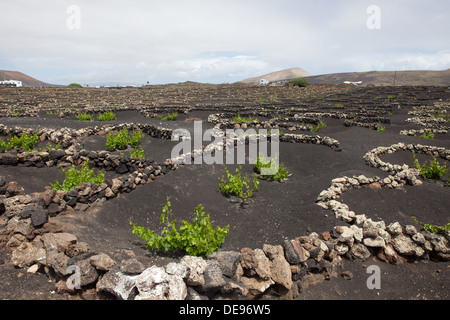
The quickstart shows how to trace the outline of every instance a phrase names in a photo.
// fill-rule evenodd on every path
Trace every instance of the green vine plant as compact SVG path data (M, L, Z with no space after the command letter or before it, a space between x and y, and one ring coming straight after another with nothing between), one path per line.
M116 119L116 114L112 111L107 111L109 112L105 112L98 115L97 118L98 121L111 121L115 119Z
M433 156L433 159L428 166L426 162L421 165L415 156L415 154L413 154L413 163L415 168L419 170L420 175L425 178L430 179L438 180L445 176L449 171L446 166L447 165L446 161L441 167L437 161L435 156Z
M421 224L422 224L422 230L430 232L434 234L443 233L447 231L450 231L450 222L442 226L427 224L422 223L418 221L418 219L414 216L412 216L412 219L414 223L418 225Z
M233 118L232 121L233 122L247 122L258 121L258 119L256 118L252 118L250 115L248 118L242 117L239 114Z
M259 174L262 178L274 181L281 181L286 180L289 176L289 172L285 167L283 163L278 163L277 157L273 157L270 163L261 153L257 158L255 164L253 165L253 169L255 173ZM261 168L269 168L271 175L261 175Z
M32 134L30 136L25 132L24 131L20 137L16 136L8 136L6 143L3 139L0 139L0 149L5 149L3 150L8 151L14 149L14 148L21 149L28 152L35 150L35 146L37 142L39 139L39 135L38 133Z
M256 176L254 176L250 185L250 178L246 175L243 177L241 177L241 173L242 167L240 166L236 170L234 176L225 166L226 180L223 177L219 179L219 187L222 193L226 196L234 195L240 198L245 201L247 199L253 197L253 192L259 189L259 182Z
M105 180L105 175L103 171L99 172L95 177L94 170L89 168L88 163L88 158L84 163L78 171L73 164L69 170L62 169L63 173L65 174L65 178L62 184L57 181L53 184L51 186L53 190L62 190L68 192L76 187L81 183L92 183L97 185L101 185Z
M151 250L166 251L183 250L189 255L206 257L210 254L218 250L225 241L229 231L229 225L222 228L217 226L214 229L210 220L210 215L204 212L204 208L200 203L195 209L195 216L190 223L183 220L178 230L177 225L177 221L173 218L173 214L169 198L167 198L167 203L163 206L159 221L164 227L159 235L153 230L137 225L130 221L132 228L132 233L135 234L145 241L147 246Z
M424 133L418 138L433 140L435 136L433 132L431 131L427 132L429 133Z
M87 113L80 112L76 115L76 119L80 121L92 121L94 119L93 116Z
M142 135L142 130L136 130L130 138L127 127L123 127L123 129L119 131L115 136L110 132L108 133L106 141L106 147L109 151L113 151L117 149L121 150L125 149L130 145L136 147L141 143Z
M178 113L176 112L172 112L174 113L171 113L164 117L163 115L157 115L157 116L160 120L169 121L175 121L177 118L178 117Z
M133 158L144 158L145 156L144 151L142 147L136 148L137 147L133 148L134 149L130 151L130 157Z
M383 126L380 122L376 125L376 130L379 132L385 132L386 128L387 127Z
M60 142L54 146L53 146L49 141L45 147L41 147L39 150L39 152L42 152L54 150L59 150L61 145L61 143Z
M319 131L327 126L328 125L324 122L320 121L315 128L311 125L310 126L310 131L315 133L319 132Z

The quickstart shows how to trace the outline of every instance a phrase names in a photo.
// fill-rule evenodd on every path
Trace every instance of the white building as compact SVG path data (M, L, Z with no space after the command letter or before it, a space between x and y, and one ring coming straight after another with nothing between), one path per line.
M342 83L347 84L352 84L356 86L360 85L363 81L353 82L349 81L345 81Z
M260 80L260 85L268 85L269 83L267 80L263 79Z
M1 84L12 85L16 87L22 87L22 81L16 80L3 80L5 81L0 81L0 86Z

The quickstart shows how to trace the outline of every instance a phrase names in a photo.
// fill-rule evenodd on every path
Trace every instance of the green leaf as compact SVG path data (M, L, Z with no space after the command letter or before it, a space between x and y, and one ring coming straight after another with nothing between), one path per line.
M183 220L178 231L177 228L177 221L166 219L167 215L163 212L159 220L166 224L159 237L153 230L147 230L132 224L133 228L132 232L140 237L147 242L148 249L154 249L166 251L182 249L189 255L195 255L206 256L211 253L217 251L224 242L228 233L229 227L223 228L217 227L213 229L210 220L210 216L204 212L204 207L200 204L195 209L195 215L190 223ZM172 213L169 199L166 205L161 209L167 213Z

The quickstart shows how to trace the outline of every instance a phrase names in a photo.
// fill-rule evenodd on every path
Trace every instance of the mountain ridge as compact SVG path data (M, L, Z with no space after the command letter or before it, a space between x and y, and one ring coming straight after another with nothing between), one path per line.
M346 81L354 82L358 82L362 81L360 85L379 85L414 86L421 86L425 85L430 86L450 86L450 69L438 71L430 70L416 70L394 71L375 71L359 72L337 73L327 74L305 77L309 84L323 84L327 83L336 84L342 83Z
M425 85L434 86L450 86L450 69L437 71L431 70L416 70L394 71L377 71L355 72L334 73L318 75L312 75L300 68L292 68L274 72L264 75L245 79L239 82L249 84L260 84L261 78L270 82L275 82L285 80L290 80L297 77L303 77L311 84L341 84L345 82L349 82L358 83L363 86L368 85L378 85L417 86Z
M290 80L295 78L302 77L312 76L312 74L300 68L288 68L290 69L286 69L273 72L263 75L245 79L241 81L240 82L248 84L259 84L261 79L263 79L269 82L271 82L283 80Z

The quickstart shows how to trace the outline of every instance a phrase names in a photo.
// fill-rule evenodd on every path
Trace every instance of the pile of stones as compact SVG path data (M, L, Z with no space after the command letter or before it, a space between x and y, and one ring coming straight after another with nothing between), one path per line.
M334 149L336 151L339 146L339 141L330 137L324 136L315 135L293 134L289 134L285 133L287 134L281 134L280 137L280 141L284 142L301 143L305 143L321 145L325 145Z
M403 166L390 164L381 160L380 156L386 153L391 153L404 150L432 155L448 160L450 159L450 150L439 147L399 143L386 147L378 147L368 152L364 158L370 166L376 167L388 172L389 176L385 178L360 176L334 178L330 187L319 194L316 203L323 208L332 211L337 218L351 225L350 227L341 227L345 234L352 234L348 237L353 240L334 248L340 252L350 252L355 251L368 253L369 249L378 248L378 256L391 263L398 263L410 259L432 259L450 261L450 230L442 234L434 234L427 231L417 231L413 225L402 226L397 222L386 226L384 221L374 222L363 214L357 214L349 209L347 205L337 200L345 191L358 188L370 188L374 189L389 188L401 189L406 185L420 186L423 182L419 179L419 170L408 167L405 163Z
M397 175L409 169L407 165L399 166L401 165L393 165L387 162L382 161L380 158L383 154L390 154L399 151L407 151L415 153L420 153L432 156L439 157L445 160L450 160L450 150L443 147L429 146L424 145L420 144L412 144L398 143L392 145L388 147L377 147L365 154L363 158L365 159L369 166L375 167L387 172L392 175Z
M447 134L448 132L448 130L447 129L443 130L433 129L421 129L417 130L415 129L411 129L409 130L401 130L400 133L402 135L410 136L414 136L431 133L436 134Z
M348 127L351 126L355 126L367 128L374 130L377 130L379 127L379 122L369 122L369 123L357 121L350 120L346 120L344 123L344 125Z
M432 129L443 130L448 130L448 127L446 119L442 118L438 118L420 117L413 117L407 119L407 122L410 122L426 128Z
M407 112L414 117L406 119L406 121L423 127L427 129L413 130L402 130L399 134L413 136L420 134L431 132L436 134L447 134L449 129L448 120L446 119L449 106L449 104L445 102L437 102L432 106L426 106L416 107L411 111Z

